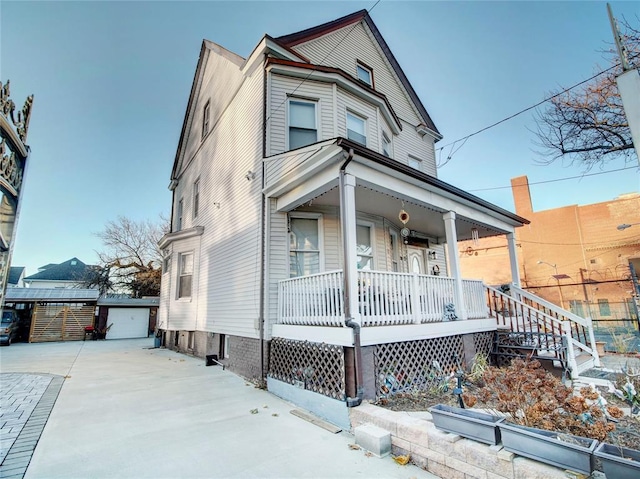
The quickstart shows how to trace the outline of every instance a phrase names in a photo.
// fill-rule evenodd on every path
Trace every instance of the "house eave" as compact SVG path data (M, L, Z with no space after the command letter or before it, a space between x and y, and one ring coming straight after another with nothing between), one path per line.
M386 96L381 93L366 86L340 69L322 66L269 58L266 65L267 72L279 74L299 78L327 83L335 83L350 93L378 107L395 135L399 134L402 129L402 125L398 117Z
M202 235L204 231L204 226L197 226L195 227L165 234L158 243L159 248L163 249L169 246L173 242L187 239Z

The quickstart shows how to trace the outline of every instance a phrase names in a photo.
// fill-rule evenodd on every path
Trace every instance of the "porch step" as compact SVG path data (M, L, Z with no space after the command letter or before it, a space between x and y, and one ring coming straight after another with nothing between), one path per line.
M592 369L595 365L595 361L593 356L585 354L581 354L576 357L577 371L573 372L575 376L579 376L586 371Z

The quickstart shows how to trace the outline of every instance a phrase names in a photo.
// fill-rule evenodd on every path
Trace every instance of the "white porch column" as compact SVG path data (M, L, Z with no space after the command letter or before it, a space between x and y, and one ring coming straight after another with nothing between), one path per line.
M447 247L447 251L449 259L449 265L451 269L450 274L454 280L454 292L456 312L459 319L465 320L468 318L464 300L461 274L457 243L457 233L455 223L456 214L452 210L443 215L443 219L445 224L445 228Z
M345 303L345 311L346 319L352 318L360 324L360 317L358 305L357 264L356 214L355 193L356 181L354 176L348 174L344 174L341 183L341 199L340 212L342 228L344 260Z
M509 258L510 260L511 273L512 283L517 287L521 287L521 282L519 272L517 252L516 248L515 235L514 233L509 233L505 236L507 237Z

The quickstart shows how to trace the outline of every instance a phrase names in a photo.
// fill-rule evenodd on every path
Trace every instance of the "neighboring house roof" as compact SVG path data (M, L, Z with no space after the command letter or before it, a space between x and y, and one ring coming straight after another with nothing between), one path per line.
M107 297L101 297L96 304L99 306L110 306L133 307L150 307L159 306L159 297L139 298L129 298L117 297L113 298Z
M15 267L11 266L10 269L7 281L8 284L18 284L19 281L21 277L24 273L25 267Z
M406 76L389 47L366 10L360 11L314 27L294 33L276 38L275 40L281 44L290 48L294 46L317 38L349 25L363 21L367 24L373 35L378 42L382 51L385 55L421 116L427 127L439 136L434 140L438 141L442 136Z
M34 280L47 281L74 281L79 282L83 281L94 267L94 266L85 264L85 263L74 257L69 260L59 264L53 265L48 265L44 270L32 275L25 277L24 281L29 282Z
M5 295L5 302L25 302L46 301L53 302L57 301L64 302L92 302L97 300L100 294L98 290L92 289L86 289L74 288L70 289L60 288L8 288Z

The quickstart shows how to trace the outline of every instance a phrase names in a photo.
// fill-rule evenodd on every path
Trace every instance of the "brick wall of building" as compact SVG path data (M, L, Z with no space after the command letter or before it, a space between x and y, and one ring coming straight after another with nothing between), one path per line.
M522 286L549 301L580 314L602 320L614 319L635 314L631 301L633 288L630 278L629 263L640 266L640 224L621 231L616 228L619 224L640 222L640 193L627 194L606 202L587 205L570 205L543 211L533 211L527 177L512 179L512 187L517 213L532 222L516 230L516 241ZM469 241L458 244L463 277L483 279L486 283L495 285L511 282L506 237L480 239L478 245Z

